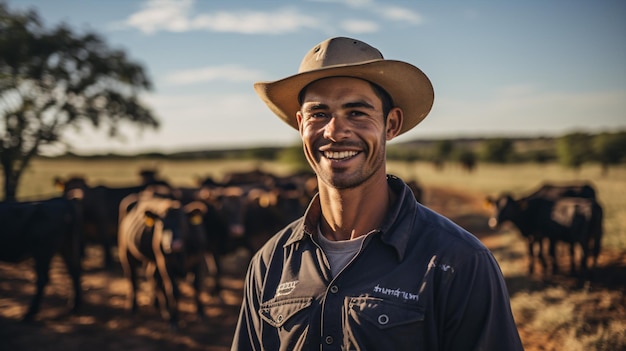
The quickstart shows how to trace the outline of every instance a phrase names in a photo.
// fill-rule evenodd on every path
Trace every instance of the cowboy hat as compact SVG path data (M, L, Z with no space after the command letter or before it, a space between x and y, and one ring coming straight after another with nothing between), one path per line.
M394 60L385 60L379 50L361 41L344 37L334 37L321 42L308 52L302 61L297 74L272 82L258 82L254 84L254 89L259 96L276 115L292 127L298 129L296 113L300 108L298 96L302 89L314 81L324 78L341 76L359 78L369 81L379 86L387 92L391 98L394 106L402 109L404 113L404 119L400 134L408 131L424 119L429 112L433 104L434 94L430 80L420 69L408 63Z

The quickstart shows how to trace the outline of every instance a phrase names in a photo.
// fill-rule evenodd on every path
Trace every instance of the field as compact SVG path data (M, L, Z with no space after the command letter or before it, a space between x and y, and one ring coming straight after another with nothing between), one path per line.
M598 167L588 166L577 172L566 170L557 165L539 165L529 164L500 166L480 164L472 174L455 165L446 165L443 171L437 171L428 163L389 163L389 172L407 179L416 178L425 189L424 204L448 216L477 235L494 253L505 275L517 324L526 350L586 350L626 350L626 184L626 167L611 169L607 176L602 177ZM126 285L119 272L106 272L98 269L99 257L94 247L87 263L84 281L86 309L78 316L65 316L65 304L69 283L61 266L55 261L51 280L38 322L29 325L18 322L34 290L32 269L28 261L18 265L0 264L0 350L63 350L85 348L93 351L122 349L131 350L227 350L238 310L246 257L235 255L227 258L229 273L224 279L225 290L221 300L206 296L208 321L195 320L191 300L182 304L185 325L178 334L169 331L145 300L138 316L131 316L123 310ZM507 191L517 196L530 192L546 181L561 182L591 180L597 188L600 201L605 210L605 234L599 268L590 283L583 288L576 287L575 280L564 273L544 280L538 276L528 277L526 273L526 245L516 230L508 226L496 232L486 226L488 211L482 204L485 197ZM36 160L24 176L18 194L19 199L34 199L59 194L53 184L54 178L77 174L85 175L93 184L104 183L115 185L133 184L138 181L138 169L148 167L158 169L161 176L175 185L193 185L196 179L207 176L220 177L227 172L258 167L281 174L289 173L289 168L283 165L235 161L156 161L152 160L92 161Z

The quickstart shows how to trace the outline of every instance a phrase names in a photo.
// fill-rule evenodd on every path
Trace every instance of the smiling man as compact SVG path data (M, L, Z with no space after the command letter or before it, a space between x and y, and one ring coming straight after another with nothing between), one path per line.
M416 67L405 62L385 59L378 50L358 40L339 37L325 40L306 54L297 74L277 81L255 83L256 92L276 115L301 133L305 156L317 176L319 189L303 217L283 229L267 242L252 259L246 278L242 305L232 350L497 350L523 350L511 311L508 294L499 266L489 251L472 235L449 220L418 203L410 189L402 180L386 173L386 142L416 126L426 117L433 104L433 90L429 79Z

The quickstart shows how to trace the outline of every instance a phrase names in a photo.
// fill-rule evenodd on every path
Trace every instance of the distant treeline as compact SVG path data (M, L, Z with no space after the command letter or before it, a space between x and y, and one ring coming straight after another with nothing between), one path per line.
M399 161L431 161L436 163L451 162L460 162L469 166L479 162L496 163L510 163L533 162L537 163L558 162L567 167L578 168L588 162L598 163L607 168L611 165L626 163L626 130L622 131L595 133L577 132L555 137L495 137L416 140L388 145L388 159ZM258 147L185 151L169 153L145 153L133 155L105 154L83 156L68 154L58 157L65 158L113 159L143 158L177 160L192 160L247 159L283 161L306 166L301 144L284 147Z

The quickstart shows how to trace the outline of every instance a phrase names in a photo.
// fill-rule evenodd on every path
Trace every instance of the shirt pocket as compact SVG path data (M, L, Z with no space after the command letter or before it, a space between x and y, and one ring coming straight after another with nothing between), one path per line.
M292 298L275 298L262 303L259 310L260 315L262 319L275 328L281 328L287 323L291 323L291 320L301 311L307 308L311 305L313 298L311 297L296 297Z
M347 349L364 350L422 350L424 341L424 312L414 303L407 303L372 297L350 297L346 299L344 324L346 332L343 339Z

